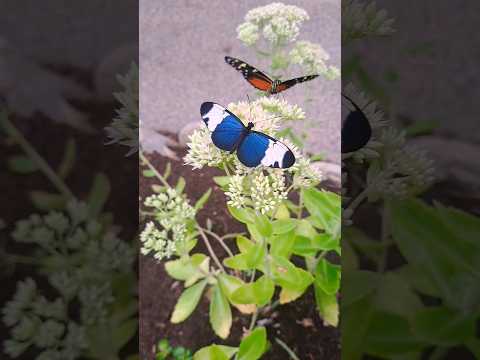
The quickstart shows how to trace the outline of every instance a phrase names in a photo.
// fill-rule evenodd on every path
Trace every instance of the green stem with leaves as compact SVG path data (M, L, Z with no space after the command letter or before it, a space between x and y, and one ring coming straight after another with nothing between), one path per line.
M7 113L3 112L0 115L0 123L6 132L22 149L25 153L37 166L40 171L44 174L63 196L70 200L76 199L74 195L64 182L30 143L8 118Z

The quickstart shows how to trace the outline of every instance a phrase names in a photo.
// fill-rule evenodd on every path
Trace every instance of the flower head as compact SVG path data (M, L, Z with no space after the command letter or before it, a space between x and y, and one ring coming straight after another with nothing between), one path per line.
M282 3L272 3L268 5L255 8L251 10L246 14L244 23L237 27L238 38L248 46L254 45L258 41L260 32L266 40L275 45L284 45L295 40L299 33L301 24L305 21L309 19L307 12L299 7L291 5L286 5Z
M152 220L146 225L140 236L142 244L141 252L145 255L152 253L156 259L160 260L170 257L175 254L177 250L183 249L187 241L190 240L189 235L188 226L193 221L195 214L194 208L190 205L185 197L172 188L167 188L158 194L151 195L145 199L144 204L147 207L153 208L156 222L161 226L160 230Z
M392 27L394 19L388 17L386 10L377 10L376 3L373 1L369 3L357 0L346 0L342 2L342 44L352 40L368 36L381 36L388 35L394 32Z
M339 77L339 69L333 66L328 66L326 63L330 57L328 53L318 44L315 44L308 41L298 41L290 52L289 55L291 63L300 65L308 74L317 74L325 76L329 79L333 79Z

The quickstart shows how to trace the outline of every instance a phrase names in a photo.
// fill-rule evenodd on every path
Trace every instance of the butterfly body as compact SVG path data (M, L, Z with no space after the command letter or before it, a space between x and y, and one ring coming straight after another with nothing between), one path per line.
M277 79L273 80L261 71L241 60L227 56L225 58L226 63L230 65L242 73L244 77L251 85L257 89L265 92L268 94L277 94L299 83L311 80L319 76L317 75L311 75L283 81Z
M276 168L287 168L293 165L295 161L294 154L286 145L275 139L263 133L252 130L255 125L250 121L246 127L238 117L222 106L212 102L206 102L201 105L200 112L203 119L207 127L211 132L212 142L219 148L232 153L236 152L238 158L241 163L248 167L255 167L261 165Z

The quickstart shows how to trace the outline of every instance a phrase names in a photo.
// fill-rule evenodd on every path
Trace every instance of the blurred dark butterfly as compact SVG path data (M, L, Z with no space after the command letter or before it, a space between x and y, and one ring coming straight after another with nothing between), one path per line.
M292 79L284 81L277 80L273 80L262 72L252 66L241 60L227 56L225 56L226 63L230 65L240 72L249 83L257 89L268 93L269 94L277 94L299 83L311 80L319 76L317 75L311 75Z
M347 153L357 151L366 145L370 139L372 134L372 130L369 122L363 111L358 106L354 101L342 93L342 96L352 104L355 110L351 111L347 116L342 126L341 137L341 153Z
M200 111L201 116L208 128L212 133L211 137L214 144L219 148L232 153L236 151L239 161L247 167L255 167L259 165L267 166L275 168L287 168L292 166L295 162L295 157L293 153L286 145L275 139L263 133L252 130L254 124L250 122L245 126L239 118L221 105L211 102L206 102L201 105Z

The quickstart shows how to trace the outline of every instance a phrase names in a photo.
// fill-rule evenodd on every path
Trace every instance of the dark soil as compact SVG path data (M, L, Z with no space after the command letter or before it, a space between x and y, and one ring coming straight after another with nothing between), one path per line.
M181 324L173 325L169 321L174 306L183 289L182 285L169 277L164 270L163 264L148 256L140 256L140 358L149 360L154 358L155 344L163 338L167 338L173 346L184 346L194 351L212 343L238 346L245 328L249 327L250 317L233 310L233 325L229 338L225 341L217 337L211 329L208 317L208 300L204 297L199 306L189 318ZM261 359L278 360L288 360L289 355L273 341L275 336L287 344L303 360L331 360L340 359L340 333L337 328L324 326L315 307L313 292L309 292L300 299L292 303L280 306L258 319L266 322L271 348ZM183 176L186 180L185 192L193 204L207 189L212 188L212 195L203 210L199 213L198 220L203 226L209 217L213 222L213 231L221 235L229 233L245 231L242 224L231 218L226 207L226 200L222 192L211 178L222 174L219 170L209 168L194 170L188 166L184 166L182 161L173 161L157 154L151 154L148 158L160 173L170 161L172 167L172 175L168 182L175 184L179 176ZM142 177L140 173L140 194L142 198L151 194L151 185L155 183L155 179ZM225 254L223 250L217 243L212 243L217 254ZM206 253L200 242L195 250ZM179 152L179 157L184 155Z

